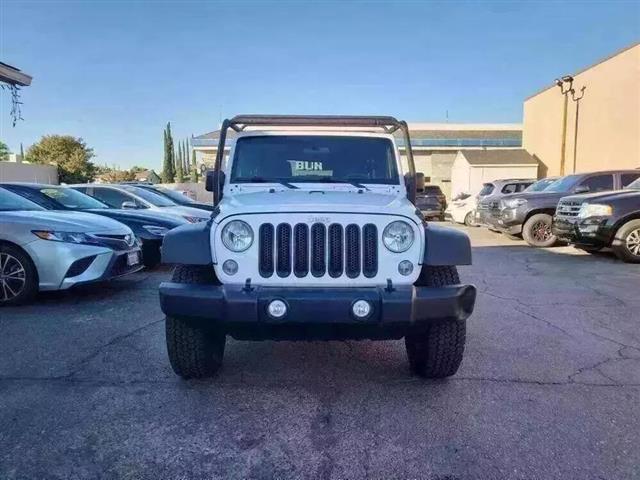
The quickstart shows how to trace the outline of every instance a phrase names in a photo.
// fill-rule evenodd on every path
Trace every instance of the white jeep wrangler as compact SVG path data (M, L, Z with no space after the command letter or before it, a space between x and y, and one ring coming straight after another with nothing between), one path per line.
M160 285L160 302L166 317L166 335L169 358L175 372L186 379L212 376L222 364L226 335L242 340L284 339L288 340L405 339L410 366L415 373L431 379L455 374L463 357L467 319L474 309L476 288L460 284L456 266L471 264L471 250L468 237L460 231L428 224L413 204L420 176L415 173L407 124L391 117L242 115L223 121L215 167L207 177L207 189L213 192L215 210L208 222L177 227L164 237L163 262L175 265L172 280ZM227 161L223 163L227 131L231 128L237 135ZM403 134L406 162L401 158L394 135L397 130Z

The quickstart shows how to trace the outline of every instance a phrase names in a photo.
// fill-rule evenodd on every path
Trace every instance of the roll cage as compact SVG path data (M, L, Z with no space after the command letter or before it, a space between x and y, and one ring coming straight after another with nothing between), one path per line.
M399 130L403 133L406 154L409 170L405 175L405 183L408 199L415 204L416 192L416 174L410 139L409 131L407 123L390 116L360 116L336 115L253 115L239 115L223 121L220 131L218 146L213 172L217 176L216 172L220 172L221 168L228 129L240 132L251 126L280 127L330 127L371 128L380 129L385 133L391 134ZM222 196L222 181L211 178L214 201L214 205L218 203Z

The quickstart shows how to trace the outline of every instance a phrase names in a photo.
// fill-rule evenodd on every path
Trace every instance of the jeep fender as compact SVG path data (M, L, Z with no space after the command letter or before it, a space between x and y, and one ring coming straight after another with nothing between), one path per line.
M171 230L164 236L162 247L162 263L169 264L200 265L212 265L212 261L210 235L212 222L209 221L192 224L182 225Z
M472 265L472 260L471 247L469 237L463 232L453 228L439 226L430 223L424 226L425 236L425 245L423 257L423 264L437 266Z

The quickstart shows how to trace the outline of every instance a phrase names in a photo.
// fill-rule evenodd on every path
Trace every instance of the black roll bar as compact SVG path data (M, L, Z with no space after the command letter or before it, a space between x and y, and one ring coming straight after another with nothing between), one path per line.
M221 125L218 146L214 167L214 172L219 172L221 168L228 129L230 128L237 132L243 131L248 126L280 126L303 127L344 127L367 128L380 128L386 133L393 133L398 130L402 131L404 142L404 146L409 169L408 176L405 180L409 200L415 204L416 188L416 173L408 126L405 121L400 121L390 116L364 116L342 115L263 115L252 114L248 115L238 115L230 119L225 119ZM214 187L214 205L218 203L222 194L220 182L216 181Z

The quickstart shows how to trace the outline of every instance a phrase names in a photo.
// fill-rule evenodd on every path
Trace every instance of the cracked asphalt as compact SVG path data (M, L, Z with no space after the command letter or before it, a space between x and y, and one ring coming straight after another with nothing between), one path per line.
M183 382L172 373L166 357L163 320L157 300L157 287L169 271L144 272L113 282L71 292L41 295L32 306L0 309L0 479L64 478L173 479L248 478L611 479L640 478L640 266L623 264L608 254L590 255L565 247L539 251L481 229L471 229L475 265L460 269L462 280L479 286L476 311L469 322L465 359L456 377L442 381L426 381L409 375L403 342L228 342L223 370L214 380Z

